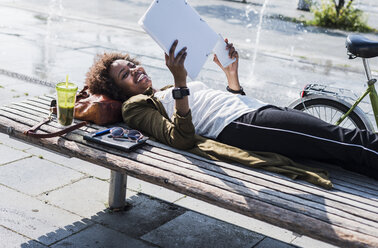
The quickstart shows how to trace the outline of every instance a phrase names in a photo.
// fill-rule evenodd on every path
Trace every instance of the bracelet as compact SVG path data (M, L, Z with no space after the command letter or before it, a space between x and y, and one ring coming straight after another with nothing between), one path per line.
M233 90L228 86L227 85L226 90L234 94L237 94L246 95L242 87L240 85L240 90L234 91L236 90Z

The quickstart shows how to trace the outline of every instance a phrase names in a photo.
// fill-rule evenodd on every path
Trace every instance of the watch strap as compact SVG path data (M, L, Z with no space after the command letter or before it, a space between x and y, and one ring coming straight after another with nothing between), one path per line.
M240 90L235 91L237 90L232 90L228 85L226 88L227 91L233 93L233 94L237 94L246 95L242 87L240 85Z

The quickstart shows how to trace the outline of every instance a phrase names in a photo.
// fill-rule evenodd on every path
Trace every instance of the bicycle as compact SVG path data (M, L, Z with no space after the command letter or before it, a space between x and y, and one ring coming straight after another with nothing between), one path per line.
M312 84L306 85L304 89L301 93L301 97L289 105L289 107L295 109L306 112L319 118L329 123L347 128L356 128L374 131L374 127L368 117L358 105L368 94L370 98L370 103L373 111L377 129L378 131L378 96L375 87L376 80L372 76L369 64L368 59L378 56L378 42L370 40L360 35L348 35L346 42L347 54L349 55L349 59L354 59L358 57L362 58L366 76L367 76L367 89L352 105L349 101L352 97L346 95L345 93L350 93L351 91L340 89L335 90L328 86L317 84Z

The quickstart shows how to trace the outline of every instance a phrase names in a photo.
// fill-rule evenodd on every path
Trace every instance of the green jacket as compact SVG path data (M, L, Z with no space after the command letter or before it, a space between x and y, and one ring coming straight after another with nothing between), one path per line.
M122 110L123 119L126 124L131 127L139 130L167 145L196 154L203 157L215 160L240 163L255 168L261 168L265 170L278 173L283 174L293 179L302 179L330 190L333 186L326 171L319 169L306 166L299 164L284 156L275 153L265 152L254 152L241 149L196 135L192 121L191 112L184 116L180 116L175 112L172 119L169 118L161 102L154 97L152 88L149 88L144 94L140 94L132 97L123 103Z

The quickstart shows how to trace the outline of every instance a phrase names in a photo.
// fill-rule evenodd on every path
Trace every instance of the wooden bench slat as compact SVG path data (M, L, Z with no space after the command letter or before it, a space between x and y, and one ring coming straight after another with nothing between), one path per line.
M346 182L339 179L338 178L330 177L331 181L339 187L336 187L344 192L347 192L352 194L361 196L365 198L368 198L373 201L378 205L378 191L376 190L371 189L363 187L363 189L361 185L358 185Z
M377 201L378 199L378 195L377 190L378 186L376 187L369 185L370 180L373 180L370 178L363 177L363 179L370 179L363 183L354 182L351 180L352 181L347 181L339 178L337 177L331 176L330 179L334 181L336 185L339 185L348 188L348 192L353 192L349 190L352 190L356 192L355 194L359 194L361 192L365 193L370 194L374 197L371 198L375 198L373 200Z
M361 175L357 173L348 171L348 173L345 173L345 170L339 167L330 165L323 163L321 166L332 171L331 178L336 178L345 182L352 183L361 186L366 187L372 190L376 190L378 187L378 181L368 177ZM320 164L318 162L314 161L314 165Z
M54 94L47 94L45 95L40 96L37 98L45 99L46 100L50 100L50 101L54 99L56 99L56 95Z
M29 104L31 106L37 107L41 109L43 109L49 111L49 105L50 107L49 103L48 105L45 104L32 99L28 99L22 103Z
M375 180L366 176L361 175L357 173L352 172L348 173L345 173L345 170L340 168L334 168L332 171L331 179L335 179L340 180L340 183L347 184L352 186L350 187L360 186L365 188L368 190L376 191L378 187L376 184Z
M13 112L21 116L24 114L36 117L37 118L44 118L48 117L49 113L48 111L41 112L39 109L30 109L30 107L28 108L25 106L31 106L24 103L20 103L16 104L12 104L14 105L0 107L0 109L10 111L10 109L13 109L18 111L20 112ZM21 111L22 113L22 114L20 113Z
M51 99L47 99L39 97L35 97L37 98L31 98L27 99L27 100L36 102L40 104L46 105L46 107L49 107L51 103Z
M48 113L42 113L38 112L38 110L24 108L23 105L11 105L13 106L1 107L0 109L19 116L22 118L27 118L31 120L38 121L42 120L48 117ZM49 125L57 128L58 129L53 131L58 131L62 128L60 124L53 120L47 124L44 125ZM94 132L98 130L98 129L93 128L93 125L87 125L85 129L89 132ZM74 118L74 123L78 123L82 121L79 120L75 120ZM56 115L52 115L55 117L56 119Z

